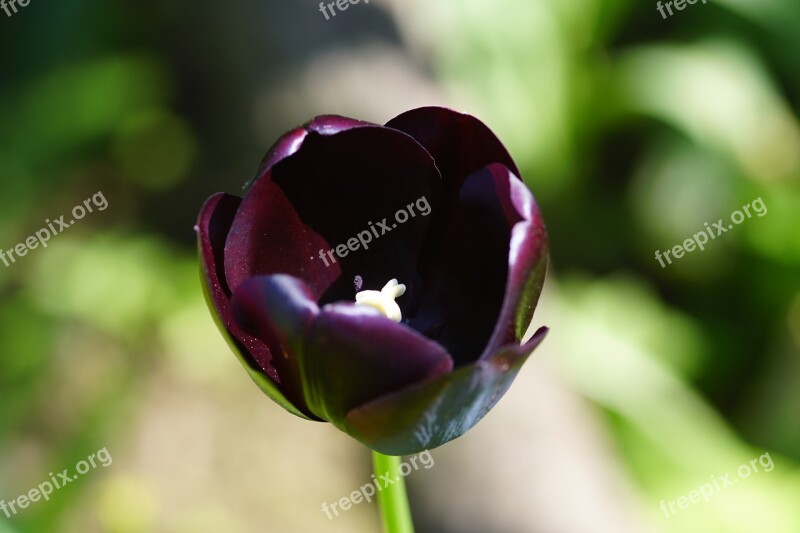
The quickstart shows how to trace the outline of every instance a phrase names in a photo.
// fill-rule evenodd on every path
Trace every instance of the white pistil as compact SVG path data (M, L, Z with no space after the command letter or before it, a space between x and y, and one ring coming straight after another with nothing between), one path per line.
M406 290L406 286L398 283L397 279L392 279L385 285L381 291L368 290L359 292L355 294L356 305L367 305L376 308L383 314L396 322L400 322L402 319L401 311L394 299L404 294Z

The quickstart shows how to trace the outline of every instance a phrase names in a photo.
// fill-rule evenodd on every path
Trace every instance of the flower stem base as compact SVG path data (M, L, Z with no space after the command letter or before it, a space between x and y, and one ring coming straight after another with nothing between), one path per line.
M382 483L381 478L390 483L377 493L384 533L414 533L413 522L407 496L405 481L399 470L401 457L383 455L373 450L372 455L376 483Z

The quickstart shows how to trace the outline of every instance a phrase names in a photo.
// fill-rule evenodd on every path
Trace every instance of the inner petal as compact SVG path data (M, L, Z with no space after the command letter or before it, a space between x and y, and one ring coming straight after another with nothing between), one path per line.
M255 183L240 207L226 243L225 273L232 291L252 276L285 273L303 279L321 304L339 300L352 300L354 296L352 281L359 274L365 286L377 286L392 278L413 280L432 211L439 207L441 196L441 179L430 155L408 135L387 128L366 126L328 135L310 132L295 155L281 161Z
M513 226L525 218L513 200L511 180L518 180L505 165L494 164L476 171L466 179L459 193L458 203L454 207L441 235L434 236L427 246L430 254L421 273L425 290L422 296L419 312L411 320L411 327L431 335L449 351L458 365L477 359L486 347L500 316L508 277L510 244Z

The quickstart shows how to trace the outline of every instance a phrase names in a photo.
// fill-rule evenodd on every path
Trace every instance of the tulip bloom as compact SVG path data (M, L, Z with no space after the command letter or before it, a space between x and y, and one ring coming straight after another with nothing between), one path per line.
M284 135L267 154L243 199L222 192L211 197L201 209L197 226L204 285L209 305L218 325L251 376L267 395L293 414L309 419L328 421L377 452L388 455L411 454L446 443L470 430L499 400L547 331L544 327L521 345L542 288L548 257L547 237L540 211L509 154L492 132L476 118L433 106L408 111L382 126L337 116L322 116ZM428 215L418 207L424 198Z

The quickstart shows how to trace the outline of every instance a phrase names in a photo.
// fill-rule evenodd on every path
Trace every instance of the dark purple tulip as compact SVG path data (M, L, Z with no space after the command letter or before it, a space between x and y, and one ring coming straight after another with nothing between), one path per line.
M382 126L336 116L322 116L284 135L269 151L244 198L218 193L203 206L197 226L206 295L218 325L255 381L272 399L297 416L330 422L374 450L387 455L411 454L443 444L467 432L496 404L547 331L542 327L525 345L519 345L532 317L546 273L548 248L546 232L539 209L505 148L488 128L476 118L434 106L408 111ZM357 289L378 291L394 278L408 288L396 301L403 321L395 322L373 306L355 303ZM400 223L399 210L405 210L407 221Z

